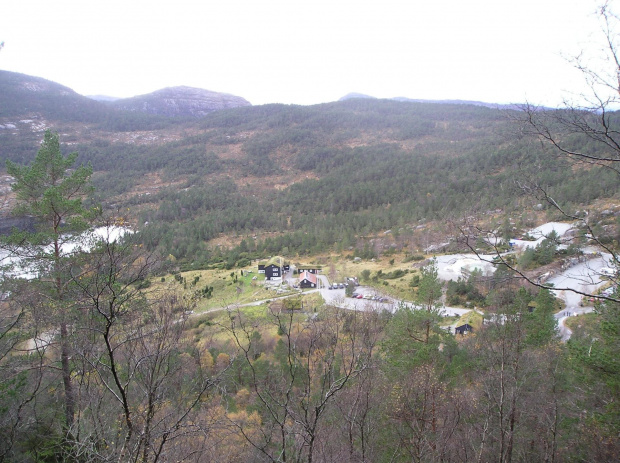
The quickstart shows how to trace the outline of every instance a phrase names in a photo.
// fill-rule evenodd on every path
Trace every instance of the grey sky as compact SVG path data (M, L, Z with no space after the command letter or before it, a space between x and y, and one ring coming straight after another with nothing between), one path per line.
M504 103L529 101L547 105L560 105L562 95L581 92L583 81L561 55L570 56L595 45L597 24L592 14L598 2L587 0L369 0L217 0L148 0L3 0L0 4L0 40L6 43L0 54L0 69L35 75L63 84L82 94L98 94L126 97L150 92L167 86L186 85L239 95L254 104L275 103L312 104L333 101L352 91L384 98L399 96L430 99L460 99Z

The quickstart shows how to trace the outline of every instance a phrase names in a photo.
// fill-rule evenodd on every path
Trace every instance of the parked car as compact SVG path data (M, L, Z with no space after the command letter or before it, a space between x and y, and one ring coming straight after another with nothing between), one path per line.
M358 299L363 299L364 296L361 294L359 294L355 297Z

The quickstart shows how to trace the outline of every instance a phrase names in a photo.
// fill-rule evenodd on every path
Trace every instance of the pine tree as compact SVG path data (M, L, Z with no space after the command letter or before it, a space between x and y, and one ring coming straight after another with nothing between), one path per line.
M70 249L74 249L77 244L77 238L90 226L92 215L82 204L82 199L93 191L90 182L92 167L82 166L72 169L78 154L74 152L66 156L62 156L58 134L46 131L43 141L34 161L28 166L23 166L7 161L7 172L16 179L12 187L18 203L12 211L14 215L34 217L36 224L36 231L24 231L16 230L5 240L5 244L20 261L20 265L37 274L40 278L36 282L47 295L48 304L57 324L55 328L59 331L61 351L61 369L63 378L66 426L70 428L73 422L75 411L75 402L71 377L69 333L70 322L65 294L69 279L67 275L67 264Z

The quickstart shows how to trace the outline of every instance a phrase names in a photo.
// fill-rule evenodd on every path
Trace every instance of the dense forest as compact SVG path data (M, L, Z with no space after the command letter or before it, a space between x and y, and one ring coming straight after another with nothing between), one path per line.
M23 100L24 91L14 91L21 75L5 74L2 81L7 91L3 93L2 120L9 121L25 104L29 112L45 111L58 122L55 131L69 133L61 138L67 150L78 151L78 164L92 164L98 201L108 208L131 211L129 219L138 227L140 239L147 247L201 267L225 261L230 267L250 243L257 256L288 252L308 255L323 250L364 246L362 238L393 229L405 232L421 222L451 220L495 210L518 214L523 206L521 181L534 181L544 186L551 196L561 198L563 205L577 208L617 194L618 184L612 172L599 167L577 169L554 158L522 133L514 120L520 112L467 105L403 102L387 100L355 99L313 106L270 105L222 110L192 121L118 111L62 89ZM41 135L23 128L17 131L1 130L0 156L24 164L32 159ZM586 137L572 134L573 148L597 152L603 148ZM210 242L221 236L231 236L228 255L221 247L215 248ZM136 134L151 141L136 141ZM76 129L77 119L84 123Z
M267 244L267 254L279 253L285 248L292 252L310 254L329 248L345 249L357 243L354 237L367 236L423 220L446 220L497 209L519 211L522 194L515 180L534 177L567 204L580 205L618 193L614 174L603 169L582 169L575 172L569 165L563 166L529 141L511 136L509 114L484 108L358 100L312 108L285 107L247 108L231 122L229 113L206 119L217 143L225 142L241 147L241 157L232 161L214 151L204 154L204 144L211 142L206 135L184 142L192 145L164 147L157 159L166 159L168 164L159 166L167 178L186 177L183 188L160 192L147 198L154 205L141 214L141 222L150 224L141 231L149 247L161 246L180 260L191 254L195 261L210 262L212 253L206 242L221 234L253 236L262 231L280 233ZM273 183L286 183L286 178L296 173L298 178L283 188L272 188ZM358 138L369 138L373 132L376 136L361 146L353 146ZM240 133L256 133L239 143ZM201 179L213 173L214 181L207 184ZM138 206L145 198L132 198L131 204ZM237 170L239 178L229 176Z

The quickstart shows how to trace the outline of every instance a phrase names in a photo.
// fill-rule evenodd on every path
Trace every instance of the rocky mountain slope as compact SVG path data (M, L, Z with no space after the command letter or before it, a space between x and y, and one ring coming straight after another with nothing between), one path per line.
M150 121L155 117L175 118L186 117L199 118L219 110L251 106L247 100L238 96L185 86L168 88L131 98L121 99L111 97L83 96L67 87L45 79L18 73L0 70L0 124L7 123L14 125L21 119L42 119L61 122L77 121L87 123L109 124L114 121L125 120L132 120L131 129L135 128L137 119L142 124L149 119L139 115L150 116Z
M23 74L0 70L0 118L18 118L48 117L53 114L55 119L66 120L77 120L88 122L102 117L111 111L104 104L78 94L70 88L42 78Z
M117 100L111 103L114 108L125 110L142 112L170 117L202 117L213 112L224 109L251 106L249 102L243 98L238 96L185 86L180 86L159 90L152 93L131 98Z

